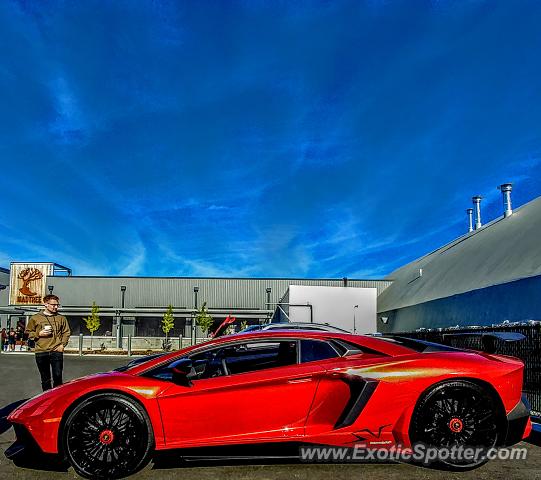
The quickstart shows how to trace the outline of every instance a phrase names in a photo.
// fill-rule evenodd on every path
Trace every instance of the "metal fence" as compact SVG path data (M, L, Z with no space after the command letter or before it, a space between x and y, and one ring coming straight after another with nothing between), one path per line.
M483 350L481 336L476 334L487 332L514 332L523 334L526 338L517 342L507 342L499 339L494 341L494 353L520 358L525 363L524 382L523 389L531 405L531 413L533 417L541 418L541 323L537 322L530 324L506 325L488 327L478 327L425 330L397 333L399 335L444 344L459 348Z

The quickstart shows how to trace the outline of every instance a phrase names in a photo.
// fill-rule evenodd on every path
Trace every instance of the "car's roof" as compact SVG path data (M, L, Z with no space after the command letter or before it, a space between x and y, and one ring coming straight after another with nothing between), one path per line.
M344 333L350 333L345 330L339 328L328 324L313 323L303 322L287 322L282 323L272 323L265 325L261 327L262 330L279 329L298 329L315 330L319 329L323 331L328 331Z
M394 355L412 353L412 349L403 346L388 342L380 338L368 335L356 335L349 333L321 331L316 330L278 329L273 329L246 333L242 336L232 335L216 339L213 343L221 340L225 343L230 342L235 343L249 340L278 338L299 339L308 339L312 338L317 339L339 339L343 340L390 355Z

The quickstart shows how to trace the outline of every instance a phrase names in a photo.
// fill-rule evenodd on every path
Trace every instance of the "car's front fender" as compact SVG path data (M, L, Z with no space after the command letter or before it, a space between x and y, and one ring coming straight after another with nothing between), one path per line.
M162 423L156 396L162 391L163 387L157 386L155 380L116 372L94 375L73 381L48 391L31 399L12 412L8 417L9 422L23 425L27 429L43 452L48 453L59 453L59 439L62 423L74 406L84 399L96 393L109 392L120 393L138 402L146 411L151 422L156 446L158 447L164 444ZM164 381L164 387L169 386Z

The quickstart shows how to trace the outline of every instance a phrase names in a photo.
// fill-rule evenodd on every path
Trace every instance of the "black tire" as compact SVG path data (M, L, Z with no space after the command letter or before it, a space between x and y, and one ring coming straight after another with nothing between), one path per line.
M440 384L429 391L422 397L414 411L410 426L410 439L413 446L422 444L423 446L436 448L442 454L430 465L450 470L469 470L480 466L487 462L486 453L498 444L500 437L500 425L501 420L500 407L489 391L481 386L466 380L462 381L451 381ZM454 449L455 453L470 448L482 453L476 454L474 458L453 458L447 453ZM420 462L426 464L426 460Z
M150 459L154 444L152 428L146 412L138 403L122 395L111 393L104 393L92 396L84 400L71 411L64 424L62 434L62 450L71 465L78 474L88 479L118 479L136 472L145 466Z

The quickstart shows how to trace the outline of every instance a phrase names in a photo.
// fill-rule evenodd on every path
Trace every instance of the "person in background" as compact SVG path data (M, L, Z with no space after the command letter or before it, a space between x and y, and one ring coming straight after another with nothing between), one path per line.
M63 362L63 351L68 342L71 332L66 317L57 313L60 306L59 297L55 295L47 295L43 298L44 304L44 310L36 314L31 317L26 328L26 332L29 339L35 340L35 354L36 362L40 375L43 392L51 388L51 372L52 378L53 388L62 384Z
M16 333L14 329L10 329L9 333L8 334L8 339L9 351L15 351L16 339Z
M18 344L20 348L18 349L22 352L25 343L24 340L24 333L25 335L24 329L21 325L17 325L16 330L16 344Z
M7 349L8 336L6 330L6 328L2 328L0 335L0 352L3 352L5 346Z
M29 338L28 337L27 342L28 351L33 351L35 346L35 342L34 339Z

